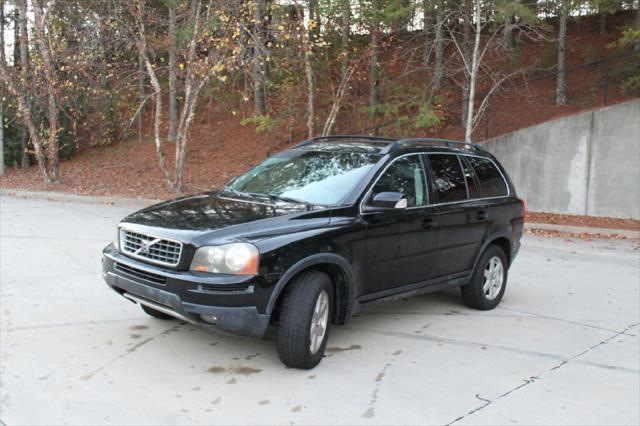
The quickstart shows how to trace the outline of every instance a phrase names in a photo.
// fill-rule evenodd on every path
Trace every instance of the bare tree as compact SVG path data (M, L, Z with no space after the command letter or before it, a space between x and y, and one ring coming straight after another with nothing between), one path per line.
M48 139L46 143L47 158L49 170L49 175L52 182L57 182L59 179L58 173L59 159L59 148L57 139L59 130L58 125L58 105L56 97L56 83L53 66L50 40L48 32L49 26L49 15L54 3L53 1L44 8L38 1L33 1L32 6L34 13L34 29L36 44L41 61L45 80L45 88L47 97L48 133Z
M3 175L5 171L4 152L4 124L3 103L3 99L0 97L0 175ZM0 6L3 7L5 6L2 3ZM2 92L0 92L0 96L2 97ZM3 19L4 17L0 18Z
M356 68L355 66L349 67L349 49L350 27L350 15L351 13L349 0L342 0L341 5L341 10L342 14L341 19L341 36L342 42L340 82L333 98L332 106L326 120L321 135L326 136L331 134L335 126L338 114L342 105L343 100L348 90L350 82Z
M252 66L253 70L254 96L254 109L256 114L261 115L266 115L265 84L265 73L264 66L265 56L264 29L263 24L265 8L265 0L253 0L253 14L254 16L252 28L253 54Z
M422 0L423 22L423 28L425 47L423 61L425 68L429 67L432 48L433 46L432 40L433 20L433 15L432 0Z
M310 46L309 33L304 27L304 20L302 14L302 9L296 1L295 5L298 16L298 32L302 47L302 52L306 79L307 99L307 121L308 137L311 138L314 134L315 110L314 108L315 82L313 70L311 62L312 51ZM310 8L312 3L314 2L310 2ZM310 23L312 18L310 17Z
M51 44L48 36L50 32L50 12L56 1L52 0L42 3L37 1L32 2L34 18L34 29L37 58L41 66L44 76L42 88L46 95L47 101L46 107L48 126L45 139L41 134L39 128L35 121L36 112L30 101L31 93L26 91L24 77L25 69L22 70L23 81L10 70L7 64L4 49L1 49L0 62L0 79L10 94L14 96L18 103L18 109L24 124L28 129L40 170L46 183L57 183L59 179L59 162L57 137L58 133L58 105L56 97L56 91L57 79L53 69ZM19 87L17 82L22 83Z
M4 155L4 126L3 103L3 98L4 96L2 88L0 86L0 175L3 175L5 170ZM0 59L3 63L6 62L5 55L5 39L4 35L5 19L5 11L4 13L5 4L4 0L0 0L0 49L2 49L2 58Z
M356 68L354 64L348 71L347 74L341 77L341 81L335 94L331 109L323 127L322 136L326 136L331 134L335 125L337 118L339 112L344 98L346 93L352 77Z
M349 60L350 38L351 16L351 9L350 0L341 0L341 56L341 81L345 80L349 71Z
M634 22L634 25L635 31L640 32L640 4L638 4L638 8L636 10ZM634 45L634 52L639 53L640 51L640 38L639 36Z
M521 3L521 0L512 0L513 10L509 10L507 14L504 32L503 41L503 48L507 50L512 50L514 46L514 39L513 35L514 31L517 27L516 22L516 15L515 11Z
M508 58L500 59L500 53L504 51L499 36L504 34L506 23L497 24L490 19L483 19L483 13L489 15L492 11L487 4L479 0L472 0L469 35L460 35L456 33L456 19L452 19L453 25L447 27L451 42L458 54L462 67L462 81L451 78L462 87L468 87L467 96L464 100L464 113L463 126L465 130L465 140L471 142L473 132L480 119L485 112L490 98L504 83L515 75L524 73L526 69L505 70L505 62L509 62ZM543 39L543 34L537 25L537 17L532 14L518 21L517 28L522 36L535 40ZM482 77L482 85L489 88L483 95L482 101L477 105L477 88ZM473 32L473 40L468 50L464 48L465 41L471 41ZM488 52L492 52L491 62L486 60Z
M443 0L438 0L436 7L436 23L434 39L434 73L432 83L432 89L435 93L441 90L444 76L444 20L445 16Z
M471 38L472 20L473 0L463 0L463 40L461 48L461 53L463 56L463 60L468 66L471 60ZM471 71L469 68L467 73L463 73L463 80L461 102L462 100L460 117L462 126L466 128L468 113L468 104L470 97L470 83Z
M19 39L20 69L22 77L23 90L30 92L29 48L28 41L27 14L27 0L19 0L16 10L18 14L19 34ZM25 169L25 168L29 167L29 157L27 152L28 138L28 132L21 130L20 140L21 148L21 168Z
M138 28L136 40L140 56L144 62L145 68L153 89L153 96L155 105L154 124L154 137L157 155L160 167L168 186L178 192L182 192L184 188L184 178L189 130L195 115L199 96L202 89L212 76L219 75L224 69L225 54L222 50L230 45L227 39L221 38L217 40L208 39L210 46L218 46L219 52L199 57L196 45L208 34L205 30L207 25L206 17L211 15L207 13L203 17L201 0L191 0L186 21L191 26L189 40L184 55L184 80L182 84L184 91L184 97L178 118L176 133L174 170L172 177L163 150L164 141L161 132L163 112L163 92L155 68L150 59L145 23L144 8L144 0L138 0L137 14ZM215 58L215 63L210 63L211 58Z
M379 17L377 16L379 12L379 0L372 0L372 17L369 23L370 40L369 45L369 54L370 58L369 69L369 106L371 118L371 126L375 128L377 115L379 98L378 89L379 84L378 69L378 59L380 47L380 38Z
M557 66L556 89L556 104L559 105L567 104L565 68L565 52L567 27L568 11L568 0L561 0L560 5L560 10L557 49Z
M473 121L474 107L476 84L478 72L480 56L480 41L482 28L481 17L481 7L480 0L475 0L475 13L474 17L475 23L475 37L472 55L472 60L469 73L469 88L468 95L467 116L465 122L465 142L471 142L473 127Z
M169 142L176 143L178 110L177 93L177 52L176 29L176 4L171 0L167 3L169 15L169 61L168 66L169 70L169 107L168 130L168 138Z

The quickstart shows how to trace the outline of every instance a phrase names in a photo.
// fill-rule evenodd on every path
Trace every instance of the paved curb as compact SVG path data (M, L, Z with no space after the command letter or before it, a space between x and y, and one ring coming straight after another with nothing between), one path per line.
M93 196L79 195L57 192L33 191L29 191L6 189L0 189L0 196L10 196L27 199L40 199L59 202L66 202L86 204L101 204L128 207L138 207L142 208L161 201L156 199L133 198L129 198L105 196ZM585 227L538 223L526 223L524 228L554 231L576 234L587 234L596 236L607 237L623 236L627 238L635 238L640 239L640 231L620 229Z
M33 191L29 191L6 189L0 188L0 196L10 196L18 198L31 199L38 199L50 201L86 204L101 204L128 207L145 207L159 202L162 200L139 198L129 198L106 196L93 196L79 195L57 192Z

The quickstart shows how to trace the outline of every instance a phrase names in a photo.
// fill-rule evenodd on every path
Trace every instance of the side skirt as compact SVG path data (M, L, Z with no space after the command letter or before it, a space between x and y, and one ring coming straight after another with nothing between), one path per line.
M414 296L462 286L467 285L471 276L471 271L465 271L465 272L457 274L444 278L440 278L433 280L428 280L401 286L385 290L370 294L364 295L356 299L354 314L359 312L365 305L375 303L380 303L401 298Z

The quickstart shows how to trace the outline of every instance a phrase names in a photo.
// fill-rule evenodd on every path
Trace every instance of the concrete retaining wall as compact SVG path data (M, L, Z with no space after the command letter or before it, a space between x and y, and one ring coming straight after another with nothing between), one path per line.
M551 121L488 140L482 144L498 158L510 175L515 184L519 195L525 199L529 210L571 214L640 219L640 99Z

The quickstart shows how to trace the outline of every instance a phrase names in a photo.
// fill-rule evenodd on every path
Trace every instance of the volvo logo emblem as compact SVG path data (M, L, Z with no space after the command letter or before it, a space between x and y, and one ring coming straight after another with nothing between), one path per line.
M162 240L158 238L151 241L141 241L140 246L136 251L134 254L139 255L145 255L149 254L151 247L155 244Z
M151 242L143 242L141 247L140 249L140 253L143 254L147 254L149 253L149 249L151 244Z

